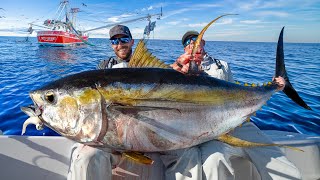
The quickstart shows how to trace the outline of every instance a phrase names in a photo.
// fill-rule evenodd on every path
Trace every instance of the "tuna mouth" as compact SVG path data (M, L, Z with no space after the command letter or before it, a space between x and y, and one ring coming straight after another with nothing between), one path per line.
M26 114L31 117L36 116L40 116L41 114L41 107L38 107L35 102L34 105L29 105L26 107L21 107L21 110Z

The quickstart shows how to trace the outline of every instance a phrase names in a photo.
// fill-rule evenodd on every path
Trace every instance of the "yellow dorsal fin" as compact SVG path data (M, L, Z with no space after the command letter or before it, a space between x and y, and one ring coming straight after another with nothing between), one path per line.
M240 83L241 82L237 81L234 83L240 85Z
M254 83L252 83L251 85L252 87L256 87L258 86Z
M170 66L166 64L165 63L154 56L148 51L145 44L143 40L140 40L129 62L128 67L134 68L145 67L164 68L170 68Z
M138 163L143 164L149 165L153 164L154 161L150 158L149 157L144 155L143 153L137 152L123 152L122 155L130 160L131 160Z
M223 15L222 15L218 17L210 22L202 29L197 38L195 44L194 42L194 46L192 50L192 54L190 55L194 56L199 46L203 36L205 32L209 27L210 25L219 19L225 16L232 15L239 15L237 14L225 14Z
M249 84L247 83L245 83L244 86L249 86Z
M242 147L249 148L254 147L271 146L277 146L287 148L298 151L304 152L304 151L298 148L297 148L290 146L283 145L279 144L272 144L258 143L246 141L232 136L228 134L225 134L218 137L219 142L220 141L228 144L234 146L238 147Z

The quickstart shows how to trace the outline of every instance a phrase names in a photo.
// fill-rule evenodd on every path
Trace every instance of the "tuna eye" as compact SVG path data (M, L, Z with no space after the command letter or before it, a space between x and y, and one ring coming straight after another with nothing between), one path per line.
M52 104L55 103L55 99L54 92L50 91L46 92L45 96L44 96L46 101Z

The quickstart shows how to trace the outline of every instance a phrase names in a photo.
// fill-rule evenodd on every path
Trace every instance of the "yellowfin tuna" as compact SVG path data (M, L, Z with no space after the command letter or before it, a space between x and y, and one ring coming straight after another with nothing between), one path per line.
M37 90L30 92L30 96L34 103L34 113L27 113L31 116L38 116L35 122L39 125L39 120L45 125L51 128L63 136L85 144L105 146L120 152L157 152L190 147L214 139L224 140L222 135L241 124L264 105L271 95L277 91L277 85L271 84L264 86L245 86L220 80L206 75L188 76L170 69L149 53L143 63L137 63L146 53L144 44L141 40L130 62L131 67L137 66L141 68L125 68L87 71L68 76L53 82ZM283 28L278 41L276 76L282 75L287 81L284 92L297 103L307 109L311 109L299 96L292 87L286 75L283 54ZM147 157L143 162L153 163ZM134 156L139 158L141 154L135 153ZM29 108L25 108L24 111L33 111Z

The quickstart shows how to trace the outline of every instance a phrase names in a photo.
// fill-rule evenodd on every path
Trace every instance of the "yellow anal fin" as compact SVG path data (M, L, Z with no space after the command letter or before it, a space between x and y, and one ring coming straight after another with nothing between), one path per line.
M123 157L129 158L128 159L138 163L143 164L149 165L153 164L154 161L150 158L146 156L142 153L138 152L126 152L122 153Z
M145 67L164 68L170 68L170 66L166 64L165 63L154 56L148 51L145 44L143 40L140 40L129 62L128 67L134 68Z
M273 146L277 146L291 149L297 151L299 151L304 152L304 151L298 148L297 148L290 146L283 145L279 144L271 144L259 143L251 142L234 137L228 134L225 134L218 137L219 142L220 141L228 144L233 146L240 147L250 148L253 147Z
M246 122L250 122L250 117L247 117Z

